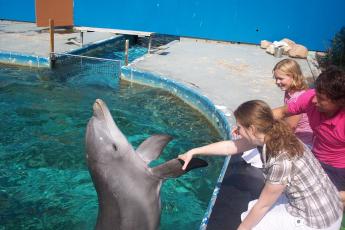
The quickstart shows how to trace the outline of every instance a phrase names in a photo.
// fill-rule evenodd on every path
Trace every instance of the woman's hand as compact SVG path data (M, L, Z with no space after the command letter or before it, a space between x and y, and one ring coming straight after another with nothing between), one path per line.
M185 170L187 167L189 163L193 157L193 153L190 151L187 152L178 156L178 158L184 161L184 165L182 166L182 170Z
M248 228L244 227L242 224L236 229L239 230L250 230L250 228Z
M231 130L231 134L233 138L231 139L235 139L233 140L241 138L239 131L239 127L237 126L236 126Z

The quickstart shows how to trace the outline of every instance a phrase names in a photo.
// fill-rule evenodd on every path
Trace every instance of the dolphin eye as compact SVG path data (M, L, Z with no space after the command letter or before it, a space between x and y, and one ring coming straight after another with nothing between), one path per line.
M114 144L112 145L114 150L117 151L118 149L116 145Z

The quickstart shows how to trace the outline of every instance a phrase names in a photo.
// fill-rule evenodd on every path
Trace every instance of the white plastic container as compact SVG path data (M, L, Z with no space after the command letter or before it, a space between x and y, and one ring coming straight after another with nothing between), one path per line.
M281 58L283 53L283 48L281 47L275 47L274 50L274 56L278 58Z

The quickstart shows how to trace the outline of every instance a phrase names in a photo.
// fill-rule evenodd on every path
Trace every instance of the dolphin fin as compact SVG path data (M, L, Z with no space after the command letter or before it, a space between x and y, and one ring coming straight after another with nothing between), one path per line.
M184 161L180 159L176 158L153 168L151 170L153 174L163 179L172 178L176 178L184 174L193 169L209 166L207 162L201 159L197 158L192 158L192 159L189 163L186 170L182 170L182 167L184 163Z
M168 143L168 142L172 140L172 137L168 135L160 134L158 135L153 135L145 140L140 145L136 150L137 154L141 155L140 156L147 164L159 157L164 148Z

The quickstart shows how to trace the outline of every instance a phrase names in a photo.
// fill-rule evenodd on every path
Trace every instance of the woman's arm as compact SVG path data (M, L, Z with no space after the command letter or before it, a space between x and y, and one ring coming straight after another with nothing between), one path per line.
M282 119L287 117L291 115L289 114L287 105L284 106L272 109L273 115L275 119Z
M192 149L185 153L181 155L179 155L179 158L183 160L184 162L182 169L185 170L188 164L192 158L196 155L231 155L243 152L253 148L256 147L245 139L241 138L233 141L222 141L214 143L200 147Z
M285 189L286 185L275 184L271 184L267 181L262 191L258 200L250 211L249 213L239 226L237 230L247 230L251 229L261 221L261 220L268 211L278 199L281 195Z
M297 127L298 123L300 120L302 116L303 115L293 115L295 116L290 116L286 118L285 119L285 120L289 126L290 127L293 129L294 132Z

